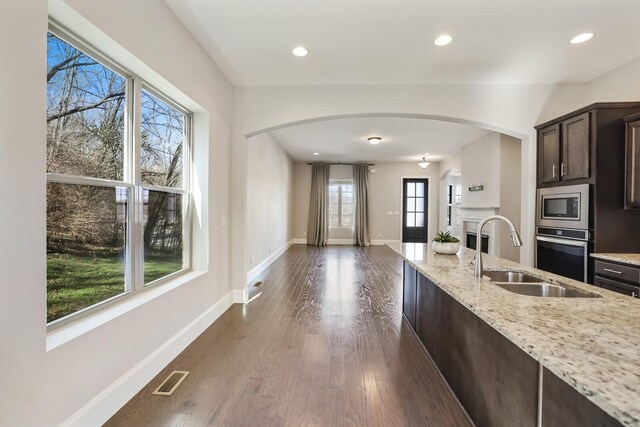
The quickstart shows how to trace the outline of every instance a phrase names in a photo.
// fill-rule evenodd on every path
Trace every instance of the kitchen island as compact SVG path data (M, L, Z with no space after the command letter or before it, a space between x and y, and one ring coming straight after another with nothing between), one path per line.
M437 255L425 244L387 244L405 260L404 311L407 320L474 422L483 425L640 425L640 301L613 292L495 257L483 255L485 270L516 270L596 296L592 298L546 298L520 295L498 287L487 278L474 278L472 265L473 251L463 248L455 255Z

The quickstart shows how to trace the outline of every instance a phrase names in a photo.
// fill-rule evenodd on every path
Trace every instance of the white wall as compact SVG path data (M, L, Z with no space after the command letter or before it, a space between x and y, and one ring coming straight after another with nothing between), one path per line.
M500 141L500 134L492 133L467 144L461 148L461 158L462 208L500 207L500 182L501 178L500 159L501 152ZM484 190L471 192L468 187L482 185Z
M181 285L177 282L146 291L143 299L133 299L50 334L46 333L45 245L46 237L45 172L46 129L45 125L47 1L43 0L17 1L3 2L0 12L0 31L5 41L0 48L1 57L20 65L1 67L0 73L0 195L4 207L0 211L2 243L0 247L0 365L4 373L0 393L0 425L15 426L59 425L76 413L75 425L99 425L127 400L231 302L229 282L229 236L222 220L229 217L229 142L233 97L230 83L163 2L152 0L98 2L86 0L68 0L75 11L59 0L51 0L48 5L57 19L171 96L195 111L195 162L196 187L194 191L194 267L198 272L185 277Z
M255 260L252 264L247 258L246 270L247 273L288 244L293 237L293 162L280 146L269 134L265 133L248 139L247 155L247 249L250 257L255 255Z
M395 240L401 240L401 231L400 224L402 207L401 202L402 178L429 178L428 210L428 233L430 240L438 230L439 167L437 163L433 163L425 170L420 169L415 162L375 162L375 173L369 173L369 204L370 236L372 241ZM306 239L305 233L307 229L311 175L311 167L304 162L296 162L294 166L294 239ZM352 177L352 166L336 165L331 167L330 178L337 179ZM339 234L334 230L330 230L330 239L352 239L351 232ZM388 212L399 212L399 215L389 215Z

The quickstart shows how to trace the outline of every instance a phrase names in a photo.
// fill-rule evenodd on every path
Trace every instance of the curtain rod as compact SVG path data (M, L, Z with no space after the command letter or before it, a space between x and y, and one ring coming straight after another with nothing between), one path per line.
M354 165L354 163L344 162L310 162L306 164L309 165L313 165L314 163L318 163L323 164L321 163L332 165ZM375 166L375 164L371 163L367 163L368 166Z

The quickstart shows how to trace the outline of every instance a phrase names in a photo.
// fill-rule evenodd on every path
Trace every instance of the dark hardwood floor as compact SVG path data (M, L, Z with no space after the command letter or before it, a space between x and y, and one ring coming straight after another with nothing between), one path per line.
M471 424L401 315L402 260L387 247L329 247L321 248L295 245L279 258L259 279L263 281L261 295L246 305L236 304L228 310L116 414L107 422L108 426L337 426L349 425L372 426L463 426ZM156 396L151 394L172 370L188 370L190 374L172 396Z

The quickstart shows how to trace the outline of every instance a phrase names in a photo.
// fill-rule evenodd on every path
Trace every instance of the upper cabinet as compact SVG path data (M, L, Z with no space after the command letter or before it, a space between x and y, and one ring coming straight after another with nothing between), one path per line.
M552 183L562 181L589 178L590 164L590 113L586 112L550 125L538 130L538 184Z
M623 186L625 131L625 117L640 112L640 102L610 102L606 103L596 103L536 126L537 134L537 187L548 187L572 184L598 184L611 189ZM636 191L634 203L640 203L640 188L636 185L632 186ZM621 207L623 194L621 190L617 196ZM640 121L640 114L633 120ZM640 204L635 207L640 208Z
M625 119L626 125L625 158L625 208L630 209L640 209L640 114L636 114Z

